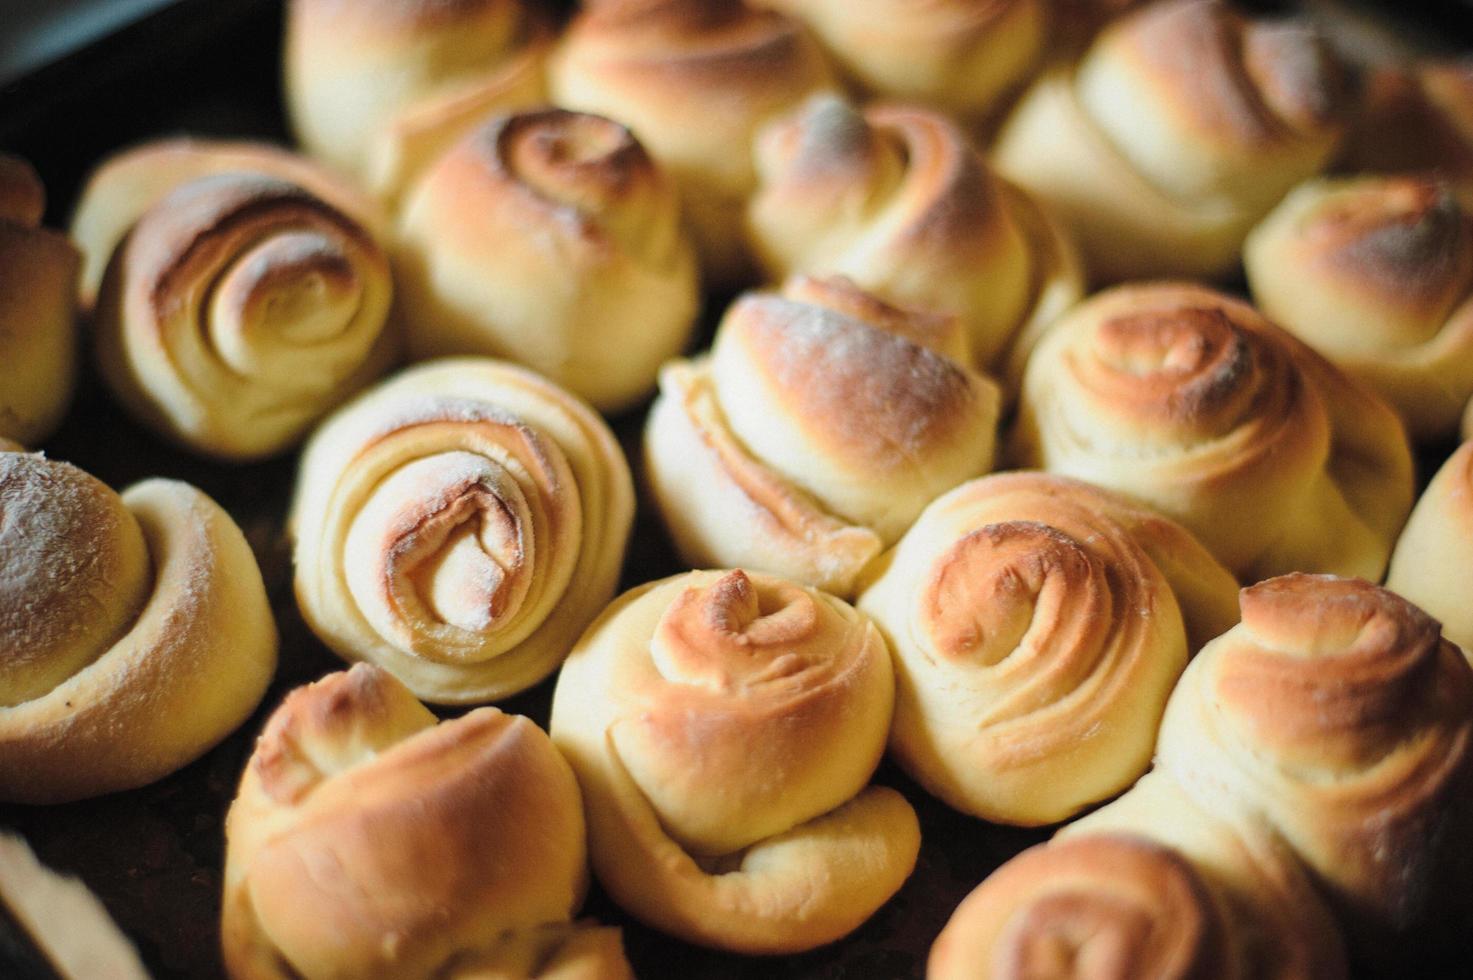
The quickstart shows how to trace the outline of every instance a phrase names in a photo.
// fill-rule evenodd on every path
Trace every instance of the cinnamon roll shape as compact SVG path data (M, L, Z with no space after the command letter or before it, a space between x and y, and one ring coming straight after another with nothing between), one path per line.
M608 412L626 408L652 391L660 364L679 353L691 333L699 302L695 256L682 228L674 183L622 125L597 116L547 109L501 117L480 127L440 160L410 197L402 220L399 284L411 351L421 357L471 353L504 357L524 363Z
M1440 621L1445 636L1473 655L1473 441L1468 441L1455 452L1437 472L1418 501L1394 550L1386 583L1387 588L1408 599Z
M72 397L76 364L75 290L80 260L77 250L62 234L40 226L45 206L45 189L31 165L19 158L0 153L0 437L33 444L43 441L60 424Z
M751 276L742 227L743 205L758 183L750 147L760 125L793 107L814 92L834 87L819 47L796 21L776 12L752 9L742 0L592 0L570 26L548 65L552 99L559 106L608 116L627 125L661 165L674 175L707 281L719 287L737 286Z
M1198 285L1162 283L1114 288L1083 303L1047 332L1027 365L1012 449L1018 463L1072 476L1125 493L1183 523L1229 569L1248 582L1295 569L1380 578L1413 497L1411 454L1401 423L1385 402L1243 302Z
M393 203L425 169L476 125L495 113L541 104L545 99L544 64L552 37L543 5L517 0L293 0L288 4L284 61L287 109L297 138L310 153L359 178L380 197Z
M404 980L556 977L622 979L630 976L616 930L580 929L571 923L587 886L585 829L578 787L571 771L546 734L525 718L485 707L443 724L379 667L359 665L292 692L272 716L255 746L226 820L226 856L222 930L225 965L235 980L309 980L332 977L392 977Z
M996 475L967 483L936 500L877 566L857 602L889 639L896 663L896 711L890 746L902 768L949 806L994 822L1036 825L1056 822L1127 787L1147 769L1166 701L1191 652L1234 622L1236 582L1182 527L1121 498L1077 481L1032 473Z
M199 490L181 482L153 479L136 484L119 495L82 470L38 455L0 451L0 801L54 804L136 787L161 779L203 754L242 723L260 701L276 667L277 635L259 568L240 530L226 513Z
M437 361L407 370L365 393L321 425L305 449L292 511L298 603L310 628L344 659L376 663L395 675L419 698L437 703L469 704L498 699L528 688L555 670L582 630L613 594L633 516L633 485L622 451L604 422L585 404L538 376L503 362L471 358Z
M645 454L651 490L683 560L695 567L740 566L772 572L846 597L862 568L899 537L932 498L991 467L999 399L995 384L958 363L966 344L955 319L910 313L885 304L846 281L798 278L781 293L751 293L728 309L708 357L669 363L660 374L661 390L646 424Z
M1352 941L1374 944L1368 937L1408 934L1433 922L1454 923L1468 904L1459 889L1470 871L1470 825L1473 815L1473 676L1464 654L1439 634L1438 623L1402 598L1361 580L1294 574L1265 581L1241 592L1241 623L1206 647L1187 669L1168 706L1158 745L1157 768L1185 791L1202 810L1269 827L1294 849L1345 921Z
M1402 65L1386 65L1370 73L1365 83L1361 109L1346 144L1341 163L1347 170L1385 174L1432 171L1450 183L1465 206L1473 205L1473 58L1453 60L1431 60Z
M959 316L967 329L973 362L986 370L1002 369L1006 350L1018 339L1017 374L1039 331L1083 296L1083 275L1074 246L1060 226L1026 194L990 172L961 130L945 117L926 110L895 106L873 106L860 113L836 96L821 95L764 128L755 146L760 183L747 211L755 251L768 274L777 280L795 272L845 275L882 298L906 306Z
M840 599L759 572L695 572L639 587L616 600L583 636L559 675L549 731L574 768L583 789L594 871L612 897L638 918L688 941L744 953L793 953L837 940L857 927L894 894L912 870L920 846L916 814L898 792L868 783L883 751L892 708L893 682L885 644L872 624Z
M1255 22L1244 19L1218 0L1167 0L1127 15L1104 30L1077 64L1061 65L1044 74L1021 100L999 134L992 158L1003 174L1053 207L1077 238L1091 276L1103 283L1150 276L1219 277L1232 271L1246 234L1292 186L1322 170L1337 149L1349 100L1343 69L1325 43L1304 24L1289 21Z
M883 96L929 105L956 117L984 120L1035 67L1043 50L1050 18L1045 0L939 0L921 4L897 0L762 0L763 5L782 11L804 22L815 34L855 89L867 96Z

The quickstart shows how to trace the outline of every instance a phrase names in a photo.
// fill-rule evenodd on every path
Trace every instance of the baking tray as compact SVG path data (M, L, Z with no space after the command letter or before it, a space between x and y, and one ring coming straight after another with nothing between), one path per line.
M218 931L223 856L223 819L258 730L288 690L344 666L305 627L292 596L290 550L282 529L297 464L293 456L253 465L214 464L173 449L132 422L109 398L85 363L75 404L63 428L44 448L53 457L75 463L116 488L153 475L188 480L218 500L240 523L260 562L281 633L281 667L261 707L240 730L198 761L153 786L69 805L42 807L0 806L0 826L20 832L49 866L78 876L96 892L159 979L222 976ZM181 0L173 6L0 90L0 149L28 156L45 179L49 195L47 223L64 228L82 181L98 160L121 147L154 137L181 134L259 138L287 144L280 89L281 0ZM993 826L952 811L925 794L887 761L875 781L901 789L919 814L924 842L915 872L901 891L861 928L840 943L806 954L771 958L739 957L690 946L643 926L619 910L594 883L582 915L622 927L629 958L640 977L785 978L920 978L929 946L961 899L999 864L1052 832ZM1426 45L1473 47L1473 7L1461 0L1389 0L1387 4L1355 3L1359 9L1394 14ZM643 492L621 587L682 571ZM13 926L0 916L0 977L48 977L36 958L26 956ZM1467 967L1409 949L1400 976L1468 976ZM552 680L500 705L547 725ZM643 410L611 420L635 467ZM728 297L708 297L703 330L707 338ZM1445 453L1424 460L1424 479ZM1283 9L1281 3L1256 3L1257 8Z

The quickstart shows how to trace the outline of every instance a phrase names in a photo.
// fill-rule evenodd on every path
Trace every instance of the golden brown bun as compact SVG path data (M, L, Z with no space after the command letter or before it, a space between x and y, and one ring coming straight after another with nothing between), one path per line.
M74 466L24 453L0 452L0 686L0 800L34 803L64 802L140 786L168 775L205 752L241 724L263 696L276 664L277 634L257 563L239 528L217 504L186 483L146 480L119 495Z
M536 105L544 100L543 67L550 39L542 4L513 0L293 0L288 5L285 56L287 106L295 133L309 152L361 179L376 193L392 203L425 168L474 126L494 113Z
M80 260L77 250L62 234L40 227L45 201L44 186L27 161L0 153L0 436L34 445L46 439L60 423L71 400L76 366L75 292Z
M1039 78L1003 127L993 153L1001 172L1052 206L1077 237L1091 276L1102 283L1152 276L1216 277L1231 272L1247 232L1292 186L1324 168L1339 142L1348 91L1342 68L1325 44L1302 23L1246 21L1218 0L1166 0L1124 17L1105 29L1076 66L1060 66Z
M587 890L585 829L578 786L566 762L541 730L525 718L487 707L442 724L385 671L367 664L293 691L265 725L226 820L227 847L222 932L226 967L237 980L344 977L420 978L498 976L542 976L538 973L507 970L537 948L554 948ZM607 951L617 962L623 959L616 940Z
M409 197L401 226L400 291L410 347L417 357L472 353L504 357L530 366L605 411L624 409L652 391L660 364L680 353L691 331L699 301L694 254L682 228L675 184L622 125L603 118L551 108L500 117L480 126L439 160Z
M856 89L865 95L891 97L933 106L950 114L973 119L985 118L1034 67L1043 49L1049 21L1047 0L857 0L759 0L759 4L783 11L808 25Z
M862 568L905 530L931 498L991 467L999 398L995 384L954 360L966 350L957 320L899 311L844 281L798 278L781 293L751 293L727 310L710 356L668 364L661 373L661 392L647 422L645 450L651 488L682 558L692 567L739 566L769 571L839 594L849 595Z
M1292 574L1242 590L1242 623L1208 645L1189 666L1168 705L1158 744L1157 768L1181 787L1199 808L1239 823L1257 822L1281 836L1306 864L1346 921L1352 942L1388 932L1403 936L1436 920L1455 923L1468 871L1473 810L1473 672L1456 646L1440 637L1437 622L1395 594L1360 580Z
M1371 73L1366 81L1362 108L1350 136L1342 162L1349 170L1391 174L1434 171L1449 181L1465 203L1473 203L1473 59L1384 66Z
M608 116L625 124L676 179L706 279L716 287L741 284L750 274L741 225L743 207L757 184L750 143L763 123L834 83L817 46L797 22L775 12L753 10L741 0L593 0L572 23L551 60L548 79L555 104Z
M1249 238L1244 260L1255 301L1268 316L1382 395L1400 414L1414 439L1429 440L1451 436L1473 392L1473 238L1473 221L1459 204L1451 185L1432 176L1402 176L1315 180L1295 189Z
M323 423L305 448L290 521L295 541L296 594L306 622L340 657L383 665L425 701L466 704L502 698L535 684L557 667L581 631L613 594L633 516L632 481L622 451L604 422L584 403L529 371L488 358L438 360L406 370L360 396Z
M900 765L930 791L958 810L995 822L1032 825L1056 822L1129 786L1148 766L1165 702L1190 653L1235 622L1237 582L1182 527L1106 491L1044 473L996 475L964 484L930 504L896 547L880 561L857 602L889 638L897 669L897 708L890 742Z
M1083 296L1083 274L1071 240L1032 199L989 171L963 132L945 117L922 109L877 105L861 113L834 95L820 95L765 127L755 146L761 184L748 207L748 222L756 254L772 279L795 273L842 274L889 302L959 316L968 330L972 361L986 370L998 369L1015 337L1029 338Z
M895 791L867 784L883 752L893 704L893 681L885 643L868 620L832 596L759 573L704 571L641 586L616 600L586 632L564 666L554 696L550 731L573 766L584 793L594 870L611 897L639 918L684 940L744 953L791 953L816 947L848 935L893 895L910 873L919 849L919 827L911 806Z
M1473 440L1462 445L1435 475L1414 508L1392 556L1386 587L1403 596L1442 622L1443 634L1473 656Z
M1117 287L1084 302L1047 332L1028 363L1013 444L1016 461L1110 487L1149 504L1185 525L1229 568L1247 582L1294 569L1380 577L1413 498L1412 466L1407 438L1395 413L1376 396L1238 299L1191 284L1159 283Z

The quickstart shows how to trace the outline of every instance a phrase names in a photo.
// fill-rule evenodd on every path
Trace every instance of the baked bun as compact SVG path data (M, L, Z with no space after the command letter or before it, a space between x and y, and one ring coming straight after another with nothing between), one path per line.
M743 208L757 181L750 148L755 133L764 122L800 103L807 95L834 85L818 47L798 23L776 12L754 10L741 0L589 0L566 32L548 68L553 101L560 106L607 116L627 125L655 158L675 177L707 280L718 287L738 285L750 275L742 229Z
M982 120L1032 71L1043 50L1049 23L1047 0L937 0L920 4L907 0L761 0L762 4L785 12L809 25L855 89L865 96L881 96L923 103L962 118Z
M32 444L45 440L61 422L72 396L76 363L75 292L80 260L77 250L61 233L39 227L45 205L45 189L32 167L22 159L0 153L0 436Z
M1433 177L1403 176L1316 180L1295 189L1249 238L1244 260L1255 301L1267 315L1383 396L1401 415L1414 439L1429 440L1452 436L1473 391L1473 247L1473 221L1460 206L1450 184Z
M549 738L528 719L487 707L442 723L384 670L360 665L292 692L272 716L255 747L226 820L226 859L222 930L226 969L238 980L345 977L431 978L485 976L545 976L544 972L505 969L566 934L587 886L585 828L577 782ZM579 975L628 976L616 938L608 951L621 970Z
M1346 146L1342 165L1353 171L1393 174L1434 171L1450 182L1465 205L1473 206L1473 59L1427 61L1404 65L1385 65L1370 73L1365 84L1361 110Z
M772 572L843 596L851 593L861 568L899 537L932 498L991 467L999 400L995 384L953 359L964 356L965 342L955 318L913 314L884 304L846 281L798 278L779 293L751 293L737 300L724 317L709 356L670 363L660 373L661 392L647 421L645 452L651 489L684 562L695 567L740 566Z
M540 4L511 0L293 0L288 3L285 54L287 108L295 134L310 153L360 178L379 195L392 201L430 164L476 124L495 113L537 104L545 100L543 69L551 34Z
M760 184L747 209L754 250L771 278L781 279L792 273L842 274L891 303L960 316L967 329L973 362L987 370L1002 369L1006 349L1021 338L1018 368L1039 331L1083 296L1083 274L1071 240L1033 200L988 170L964 133L946 117L923 109L878 105L859 112L834 95L820 95L767 126L758 137L756 153Z
M659 365L682 351L699 305L695 257L682 229L676 187L623 126L604 118L547 108L498 118L482 125L438 161L408 200L401 227L400 287L410 347L417 357L472 353L505 357L528 365L607 412L627 407L653 390Z
M1310 869L1346 922L1351 940L1370 944L1387 933L1404 937L1434 922L1457 922L1456 907L1468 908L1461 886L1470 871L1470 831L1473 827L1473 672L1456 646L1440 637L1437 622L1402 598L1360 580L1292 574L1242 590L1240 624L1207 646L1189 666L1168 705L1158 744L1157 768L1185 791L1200 809L1241 822L1258 822L1280 836Z
M1331 160L1341 136L1349 92L1341 66L1321 39L1300 22L1249 22L1218 0L1165 0L1123 17L1105 29L1078 63L1058 66L1037 80L1001 129L993 158L1003 173L1053 207L1078 238L1091 277L1103 282L1154 276L1219 277L1232 271L1246 234L1292 186L1320 171Z
M1393 554L1387 578L1387 588L1408 599L1441 621L1444 635L1473 655L1473 441L1468 441L1438 471L1415 506Z
M1075 308L1044 335L1027 366L1012 450L1019 465L1039 467L1119 490L1182 522L1239 578L1249 582L1291 570L1324 571L1379 579L1413 497L1411 453L1400 421L1385 403L1243 302L1210 289L1188 284L1159 283L1110 289Z
M0 451L0 676L0 801L35 803L65 802L144 785L172 773L208 750L242 723L260 701L275 670L278 638L259 568L239 528L218 505L189 484L155 479L136 484L120 495L78 468L33 454Z
M554 696L550 732L574 768L584 793L593 868L608 893L635 916L682 939L742 953L793 953L837 940L855 929L897 891L914 866L919 846L919 824L908 802L892 789L867 785L882 755L892 710L893 682L885 643L869 621L832 596L758 573L703 571L641 586L616 600L585 633L563 667Z
M503 362L466 357L412 367L367 392L324 422L304 451L292 512L298 604L310 628L341 657L385 666L419 698L438 703L471 704L504 697L536 684L556 668L582 630L613 594L633 516L633 484L622 451L604 422L585 404L538 376Z
M897 672L896 714L890 742L897 760L923 787L955 808L994 822L1031 825L1054 823L1131 785L1148 767L1165 702L1190 653L1235 622L1237 582L1180 526L1101 489L1040 473L999 474L967 483L932 502L864 586L857 602L891 641Z

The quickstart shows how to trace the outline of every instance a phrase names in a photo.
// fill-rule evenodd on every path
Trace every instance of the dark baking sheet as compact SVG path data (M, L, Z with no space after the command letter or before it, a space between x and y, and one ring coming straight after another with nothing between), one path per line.
M282 525L296 468L294 457L248 466L213 465L174 450L132 423L109 399L86 366L69 420L44 449L119 488L155 474L191 481L215 498L237 518L258 556L276 612L282 641L279 673L260 710L242 729L194 764L153 786L70 805L32 808L0 805L0 825L20 831L48 865L80 876L100 897L158 978L220 976L218 937L224 815L258 729L287 690L343 666L306 630L291 593L290 556ZM279 0L182 0L171 8L0 90L0 148L30 157L48 184L48 222L64 227L81 182L97 160L121 147L151 137L185 133L288 141L281 112L279 54L282 15ZM623 928L627 951L640 977L787 978L920 977L931 942L959 901L997 865L1049 833L994 826L957 814L931 799L887 763L876 780L901 789L919 812L924 842L916 872L897 896L861 929L841 943L805 955L776 958L745 958L701 950L647 929L623 914L595 885L583 914ZM682 570L643 496L624 575L624 587ZM1395 13L1443 45L1473 40L1473 8L1458 0L1395 3ZM0 918L0 977L38 976L14 951L14 929ZM546 725L552 681L501 705ZM1422 951L1409 951L1399 976L1467 976L1449 963L1428 962ZM613 420L632 462L636 462L642 411ZM726 303L715 296L707 306L707 328Z

